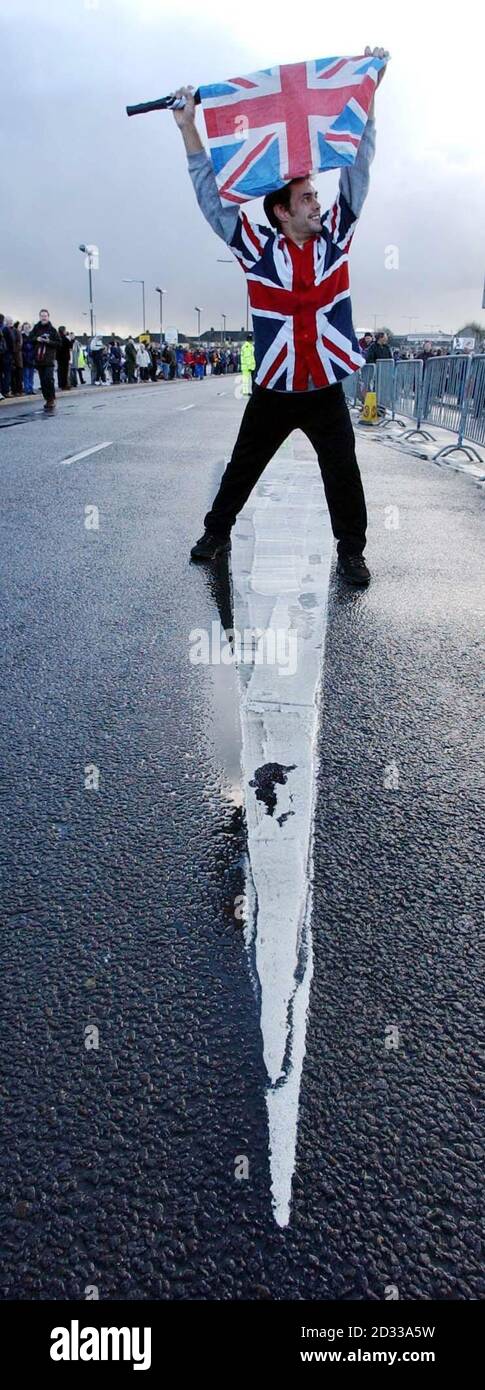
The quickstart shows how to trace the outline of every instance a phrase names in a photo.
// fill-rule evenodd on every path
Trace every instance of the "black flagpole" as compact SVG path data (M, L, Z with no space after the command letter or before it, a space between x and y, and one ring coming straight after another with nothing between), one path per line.
M185 98L176 98L175 94L171 93L165 97L149 102L127 106L126 111L128 116L147 113L151 111L169 109L181 109L185 104ZM194 92L194 100L195 104L200 104L201 99L199 89Z

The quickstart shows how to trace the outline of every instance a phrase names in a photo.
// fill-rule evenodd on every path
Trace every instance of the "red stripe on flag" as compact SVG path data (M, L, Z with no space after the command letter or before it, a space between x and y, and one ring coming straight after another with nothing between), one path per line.
M236 84L244 88L249 89L254 89L258 84L250 79L241 77L237 77L235 78L231 78L227 80L230 83Z
M328 352L333 354L341 361L354 370L356 370L356 365L345 351L338 346L331 340L322 334L322 341Z
M342 69L346 65L347 59L341 59L331 68L326 68L318 74L318 79L326 80L331 77L332 77Z
M233 173L219 189L220 196L226 198L239 202L248 200L244 196L240 198L234 196L231 192L232 184L238 183L248 166L254 161L261 156L269 144L275 137L273 131L262 139L258 145L253 148L243 161L239 164L235 173Z
M287 353L287 347L284 345L264 376L263 380L259 384L262 386L266 386L280 366L284 359Z
M335 132L327 131L324 138L326 143L331 143L332 140L336 142L346 141L351 143L357 147L360 142L360 137L353 136L353 135L340 132Z
M255 309L260 309L270 314L272 310L289 317L297 306L296 296L290 291L279 285L271 286L251 277L249 281L249 290L251 306Z
M256 234L252 225L249 221L246 214L242 213L241 219L244 225L244 229L248 238L259 252L261 254L264 248L262 243Z

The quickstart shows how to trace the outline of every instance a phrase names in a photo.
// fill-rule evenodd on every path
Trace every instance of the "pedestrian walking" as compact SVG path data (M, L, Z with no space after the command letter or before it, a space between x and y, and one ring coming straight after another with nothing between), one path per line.
M79 377L79 383L84 384L83 372L86 367L86 356L84 348L79 342L78 337L73 338L71 352L71 381L73 386L77 387Z
M169 380L170 376L171 368L173 364L174 355L172 350L169 345L165 345L162 351L161 362L162 375L164 380Z
M35 348L31 337L32 329L32 325L26 321L21 325L22 343L22 359L23 381L23 390L25 395L34 395L34 390Z
M91 338L90 348L90 352L94 370L94 380L92 384L96 386L106 384L105 371L104 344L101 336L96 334Z
M189 378L192 378L194 374L195 364L194 354L191 348L187 347L184 352L184 375Z
M139 370L140 376L140 380L145 382L149 380L150 358L146 347L144 344L140 344L136 350L136 364Z
M155 344L151 343L148 346L148 354L150 359L149 378L154 382L157 380L159 357L158 351Z
M70 389L69 374L69 369L71 350L71 342L67 332L66 328L63 324L58 330L59 338L59 344L57 350L57 364L58 384L59 390L66 390Z
M256 365L252 335L249 331L241 349L242 396L249 396L252 391L252 375L255 370Z
M175 351L176 361L176 373L178 378L182 378L184 374L185 356L183 347L180 345L177 346Z
M59 334L50 321L50 315L48 309L41 309L39 313L39 320L34 326L31 336L35 351L35 362L39 375L42 393L44 398L44 411L49 414L53 413L56 407L54 371L57 355L57 351L60 341Z
M111 370L112 384L120 384L122 359L120 345L114 337L110 341L108 352L108 364Z
M12 366L12 395L21 395L23 392L23 369L22 346L22 334L19 321L15 321L12 326L13 349Z
M367 330L359 340L359 347L364 357L368 360L368 353L374 340L373 333Z
M392 353L388 343L388 335L384 332L378 332L375 339L369 348L366 359L368 363L375 363L380 360L392 359Z
M11 394L14 342L12 330L13 326L13 321L11 317L2 315L0 317L1 337L0 350L0 389L2 396L6 398Z
M125 346L125 370L128 383L133 383L136 379L136 371L137 351L135 343L131 335L130 334Z

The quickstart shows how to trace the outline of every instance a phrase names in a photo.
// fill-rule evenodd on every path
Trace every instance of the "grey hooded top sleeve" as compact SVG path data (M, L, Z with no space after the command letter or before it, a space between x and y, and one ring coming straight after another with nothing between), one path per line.
M188 168L200 209L214 231L226 242L230 245L238 220L239 210L237 206L223 205L221 201L212 163L205 151L188 155Z
M342 169L338 188L345 198L355 217L359 218L369 188L370 176L370 166L375 155L376 137L375 117L369 117L362 136L355 161L353 165Z

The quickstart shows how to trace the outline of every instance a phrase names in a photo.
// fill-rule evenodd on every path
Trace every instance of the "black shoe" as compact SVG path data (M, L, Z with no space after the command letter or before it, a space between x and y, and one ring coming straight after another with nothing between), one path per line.
M192 560L203 562L208 562L213 560L220 554L229 548L229 539L226 540L215 537L210 531L206 530L203 535L192 548L190 553Z
M361 553L356 553L352 554L341 554L338 556L337 573L348 583L355 586L365 586L369 584L371 576Z

